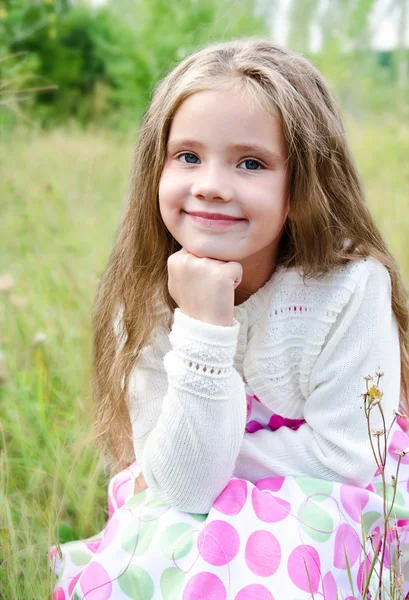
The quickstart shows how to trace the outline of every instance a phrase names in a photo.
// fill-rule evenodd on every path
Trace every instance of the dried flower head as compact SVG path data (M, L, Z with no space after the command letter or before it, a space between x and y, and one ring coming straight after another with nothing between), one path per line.
M33 338L32 343L34 346L38 346L43 344L46 342L47 338L46 334L42 332L38 332Z
M26 298L18 296L12 295L9 300L11 306L16 309L19 310L24 310L28 305L28 301Z
M0 292L8 292L14 285L14 280L11 274L6 273L0 276Z
M381 398L383 394L382 393L376 385L373 385L369 388L368 393L369 395L374 398Z
M363 378L367 381L372 381L373 379L374 378L370 375L368 375Z
M395 452L398 456L403 457L409 454L409 448L405 449L407 450L395 450Z
M380 429L376 430L372 430L372 435L376 437L380 437L384 435L385 431L384 429Z
M400 576L395 576L394 579L393 585L396 590L400 592L403 592L404 575L402 574L398 575Z
M383 395L383 394L376 385L372 385L369 389L367 393L368 398L370 405L375 405L379 404Z

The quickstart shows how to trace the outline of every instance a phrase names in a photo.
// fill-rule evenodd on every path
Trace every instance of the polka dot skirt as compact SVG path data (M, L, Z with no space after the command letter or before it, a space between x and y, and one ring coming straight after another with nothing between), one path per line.
M374 553L382 553L383 503L381 477L376 475L367 489L305 477L270 477L253 483L235 478L231 479L207 515L185 513L158 501L148 489L134 496L134 481L140 471L136 463L112 478L108 490L109 521L103 531L89 539L71 542L50 549L50 564L57 577L52 600L283 600L309 600L313 597L331 600L342 597L350 600L361 598ZM397 540L403 555L400 560L404 576L404 595L409 592L409 455L402 458L392 517L397 530L391 532L385 552L383 581L389 591L390 567L395 560ZM296 429L305 423L272 415L248 389L248 433L263 427L273 429L284 426ZM409 436L399 427L394 435L389 453L388 482L396 471L397 460L396 449L406 450L409 446ZM375 597L377 579L374 575L368 598Z

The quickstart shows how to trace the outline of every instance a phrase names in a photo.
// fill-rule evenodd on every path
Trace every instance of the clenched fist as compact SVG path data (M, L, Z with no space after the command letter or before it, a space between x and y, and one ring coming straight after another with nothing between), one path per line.
M241 264L237 262L225 262L209 258L199 258L183 248L168 258L168 286L170 294L184 314L201 321L222 326L232 326L234 314L234 291L241 282L243 271Z

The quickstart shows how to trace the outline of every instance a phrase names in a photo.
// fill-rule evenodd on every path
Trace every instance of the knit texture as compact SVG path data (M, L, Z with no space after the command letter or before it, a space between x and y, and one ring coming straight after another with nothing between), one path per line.
M251 481L274 475L302 475L365 486L372 480L375 465L369 442L361 395L365 390L364 376L375 373L379 366L385 373L382 384L384 410L388 423L399 405L400 363L398 327L391 308L391 286L388 272L377 260L369 258L354 261L319 279L304 279L297 269L278 268L266 284L236 309L232 327L222 327L193 319L176 309L174 313L172 329L158 328L151 344L145 347L131 376L128 400L136 456L146 480L154 495L167 504L189 512L206 513L233 475ZM261 430L251 433L246 432L246 383L270 410L288 419L305 419L306 423L296 430L282 427L276 431ZM380 418L373 419L372 429L381 428Z

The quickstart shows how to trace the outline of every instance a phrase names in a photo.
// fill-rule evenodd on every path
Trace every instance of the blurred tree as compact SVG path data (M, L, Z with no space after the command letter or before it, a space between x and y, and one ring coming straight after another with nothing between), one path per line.
M298 51L306 53L328 77L342 106L350 112L356 112L364 110L389 110L391 106L404 112L408 109L407 96L409 92L408 77L409 51L407 47L408 12L409 0L387 0L381 18L374 24L372 18L377 0L291 0L289 31L289 46ZM399 11L399 48L388 52L375 50L372 45L372 40L377 27L382 24L382 20L393 11ZM311 33L314 27L320 38L320 49L312 53L311 44ZM400 87L399 102L396 92L396 83Z
M90 121L126 127L130 121L136 122L143 112L153 87L161 76L179 60L199 46L214 40L228 39L248 35L268 35L271 9L264 0L192 0L178 0L171 3L166 0L108 0L103 6L90 6L88 2L70 3L66 0L33 0L28 8L24 0L0 0L3 18L0 36L2 46L10 53L27 52L33 61L36 71L44 85L55 84L59 87L54 92L38 93L36 99L35 114L49 126L73 117L85 124Z
M99 38L97 43L99 55L104 57L108 75L112 84L108 96L116 112L119 107L132 118L139 118L157 81L179 61L197 48L212 41L225 40L246 36L269 35L270 14L271 6L252 0L207 0L178 0L172 3L165 0L108 0L106 7L106 18L116 23L116 32L111 26L110 37Z
M310 48L312 29L313 24L317 22L317 18L320 5L319 1L315 0L292 0L289 15L289 30L288 45L294 50L300 52L306 51Z
M51 1L35 1L28 3L23 0L0 0L0 110L0 125L10 125L16 116L20 119L29 120L27 114L35 103L36 93L49 91L55 87L46 83L40 73L40 63L37 56L24 50L13 50L14 44L18 45L38 31L51 31L56 20L56 14L67 7L66 0L60 0L55 4Z

